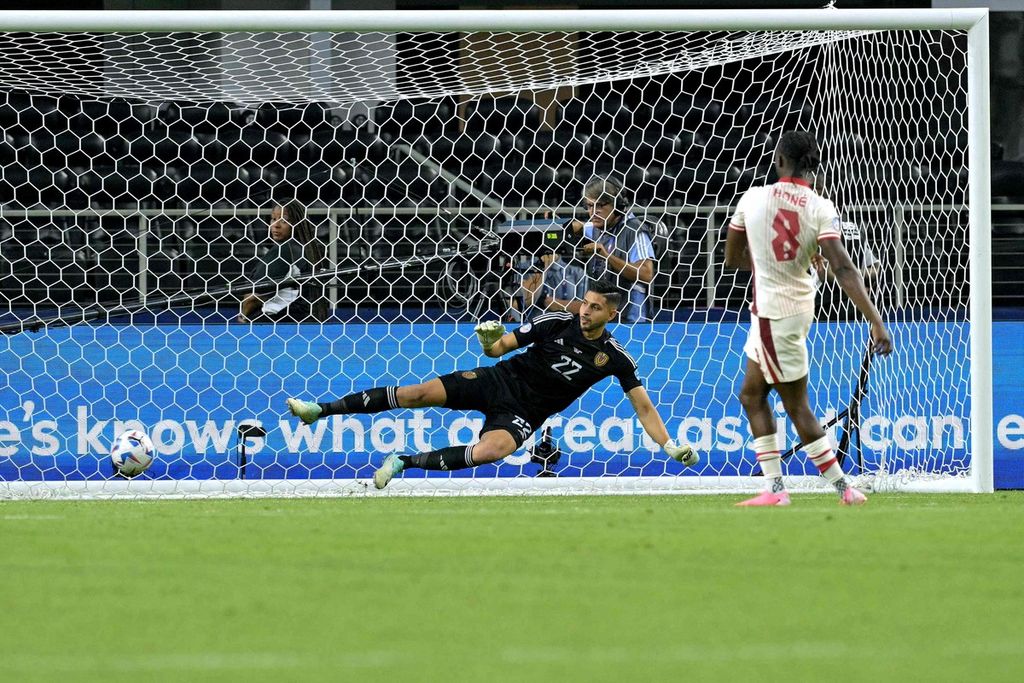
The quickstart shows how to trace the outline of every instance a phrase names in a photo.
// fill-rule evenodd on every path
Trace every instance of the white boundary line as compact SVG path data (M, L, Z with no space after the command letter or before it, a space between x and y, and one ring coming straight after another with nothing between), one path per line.
M731 494L752 493L763 489L765 479L758 477L649 476L643 477L459 478L416 478L396 479L383 491L374 490L371 480L178 480L6 482L0 483L0 499L84 499L209 498L374 497L597 495ZM973 482L967 477L923 479L918 476L897 474L874 478L855 478L854 483L869 490L891 492L925 492L938 493L974 491ZM792 492L825 493L831 490L822 478L815 476L786 477Z

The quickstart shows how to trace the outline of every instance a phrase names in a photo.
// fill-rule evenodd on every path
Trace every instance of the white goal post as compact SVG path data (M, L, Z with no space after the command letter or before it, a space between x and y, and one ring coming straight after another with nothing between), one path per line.
M746 324L747 279L723 267L720 231L745 188L772 181L771 156L781 132L797 126L815 131L823 152L822 190L840 210L897 349L890 358L865 361L866 326L822 286L819 317L810 334L812 404L844 451L844 467L860 485L877 490L984 492L993 490L988 10L821 10L743 11L618 10L346 12L164 11L0 12L0 463L0 497L176 497L382 494L367 483L383 456L470 442L481 425L475 416L433 409L341 417L303 427L284 413L285 396L329 400L367 387L406 384L494 362L477 353L472 328L477 318L523 316L525 276L542 247L531 239L577 213L583 185L594 174L622 178L656 255L657 276L639 295L637 320L609 328L638 361L639 373L672 434L694 443L704 458L694 472L667 461L644 435L616 383L600 384L550 423L562 456L552 477L539 477L527 447L497 466L395 479L383 495L730 492L761 488L737 394ZM316 272L300 271L301 298L314 297L330 312L300 322L237 322L238 302L248 291L277 292L277 285L254 275L266 248L270 210L298 200L320 250L305 252ZM107 448L123 429L145 429L157 444L154 465L132 482L111 476ZM799 452L783 466L794 487L815 491L824 484ZM786 450L796 444L779 411Z

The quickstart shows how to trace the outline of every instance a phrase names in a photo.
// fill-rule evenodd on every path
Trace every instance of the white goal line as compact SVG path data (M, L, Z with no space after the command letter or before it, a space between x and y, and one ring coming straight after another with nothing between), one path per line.
M377 491L369 479L265 480L164 480L28 481L0 483L0 499L148 499L338 497L561 496L572 495L716 495L756 493L764 488L763 477L705 477L701 476L667 477L638 476L634 477L468 478L413 478L393 480L385 490ZM977 490L969 478L904 476L898 472L890 475L851 478L854 485L875 492L970 493ZM832 493L831 487L820 476L803 475L786 477L791 493Z

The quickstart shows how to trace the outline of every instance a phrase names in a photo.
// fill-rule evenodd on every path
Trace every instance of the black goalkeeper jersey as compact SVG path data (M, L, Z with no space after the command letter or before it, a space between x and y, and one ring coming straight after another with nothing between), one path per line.
M636 375L636 362L607 330L597 340L588 340L583 336L579 317L568 313L557 312L544 314L514 331L520 348L528 347L525 352L498 363L494 368L504 371L522 390L521 403L535 415L549 416L561 411L578 399L587 389L608 376L617 377L624 393L642 385Z

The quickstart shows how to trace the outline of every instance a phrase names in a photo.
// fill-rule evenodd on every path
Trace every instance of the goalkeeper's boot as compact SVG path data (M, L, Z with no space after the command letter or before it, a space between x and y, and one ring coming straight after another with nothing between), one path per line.
M376 489L383 489L397 475L403 471L404 467L404 462L396 455L393 454L386 457L380 468L375 471L373 479Z
M791 504L790 498L788 492L784 490L777 493L769 491L765 491L755 497L736 504L736 506L745 507L776 506L787 506Z
M840 504L850 506L861 505L867 502L867 497L862 492L855 488L851 487L847 487L843 492L840 499Z
M292 415L300 418L306 424L313 424L321 415L322 409L317 403L291 398L287 398L287 405Z

